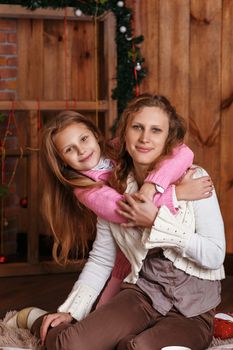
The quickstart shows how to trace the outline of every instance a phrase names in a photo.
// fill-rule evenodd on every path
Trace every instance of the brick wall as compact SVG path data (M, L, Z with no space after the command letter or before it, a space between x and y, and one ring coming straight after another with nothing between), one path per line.
M0 100L12 100L17 99L16 87L17 83L17 45L16 20L12 19L0 19ZM1 253L7 255L11 255L17 253L17 237L19 222L19 196L16 190L16 176L10 188L10 193L4 198L3 207L3 242L0 243ZM15 157L6 157L5 162L4 183L8 183L11 176L14 170L16 159ZM6 150L17 148L16 141L15 130L11 130L11 132L8 136L5 145ZM2 141L6 129L7 118L5 121L0 123L0 137Z
M12 100L16 98L17 73L17 43L16 24L16 20L12 19L0 19L0 100Z

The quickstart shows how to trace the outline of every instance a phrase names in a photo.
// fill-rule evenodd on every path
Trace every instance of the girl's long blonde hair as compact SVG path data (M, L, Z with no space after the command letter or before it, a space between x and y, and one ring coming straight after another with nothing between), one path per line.
M56 117L46 124L42 131L40 147L40 164L42 195L42 213L52 232L54 237L53 256L56 262L63 264L67 263L71 253L75 253L83 257L88 247L88 242L93 236L95 229L95 215L78 201L73 192L74 187L96 186L95 182L74 170L65 167L57 151L53 141L55 135L70 125L75 123L79 124L82 123L94 134L99 143L102 154L107 154L109 150L106 150L104 140L100 132L93 122L75 111L64 111L59 113Z
M123 113L119 122L118 133L120 149L118 150L117 164L111 179L111 185L117 190L122 193L125 191L127 184L127 179L128 175L133 169L133 161L126 148L125 136L127 127L134 116L144 108L147 107L157 107L163 110L167 114L169 121L169 132L162 155L151 164L149 171L153 169L157 166L159 166L159 162L164 158L171 155L174 148L183 142L186 131L186 127L184 119L178 114L167 98L161 95L154 95L146 93L147 94L142 94L130 101Z

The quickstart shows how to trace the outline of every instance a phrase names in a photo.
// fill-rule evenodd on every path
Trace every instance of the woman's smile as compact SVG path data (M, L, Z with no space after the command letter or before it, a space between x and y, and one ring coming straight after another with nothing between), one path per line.
M147 153L153 150L153 148L147 148L139 146L135 146L135 148L136 148L138 152L145 153Z

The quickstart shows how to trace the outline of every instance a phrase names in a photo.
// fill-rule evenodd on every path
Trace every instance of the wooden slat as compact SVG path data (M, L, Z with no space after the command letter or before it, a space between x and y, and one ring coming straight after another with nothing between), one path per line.
M112 13L110 13L105 20L104 25L104 51L105 67L105 71L107 91L107 95L109 108L105 116L105 137L109 139L112 135L111 134L111 128L114 122L117 117L117 104L116 100L113 100L111 96L112 92L116 85L116 69L117 65L116 50L116 45L113 39L115 32L116 21Z
M0 156L2 156L2 154L4 154L4 156L9 157L17 157L17 158L21 156L21 154L19 150L11 150L5 149L3 153L2 151L1 146L0 148ZM26 156L30 155L30 151L26 149L24 150L23 148L23 156Z
M221 112L222 110L221 127L221 147L220 160L221 164L220 171L220 200L225 226L227 242L227 252L233 252L233 177L232 146L233 117L233 61L232 43L233 33L233 1L229 0L223 0L223 18L222 41L222 75L221 79L222 83L222 105Z
M29 54L28 45L22 44L18 46L18 75L17 84L20 89L18 93L17 99L23 98L27 95L28 89L28 85L30 85L27 78L27 83L25 83L25 76L28 77L29 63L30 58ZM23 19L18 22L17 20L17 32L18 42L21 43L28 43L27 38L30 34L29 29L29 24L30 24L28 20Z
M140 92L146 92L157 93L159 85L159 78L158 76L159 72L158 68L159 50L159 33L158 29L159 17L159 0L149 0L145 1L140 1L137 8L140 13L136 15L135 26L135 30L138 35L144 35L144 40L141 46L141 51L142 55L145 59L145 66L148 72L146 78L142 82L140 88ZM142 28L140 30L136 28Z
M39 190L38 157L38 152L32 152L28 161L28 172L27 170L28 178L27 190L28 202L28 212L29 216L28 225L28 262L32 264L38 263L39 255L39 238L38 227L39 211L38 194ZM36 111L30 111L28 120L29 134L29 144L32 149L38 149L39 140L38 139L38 115Z
M17 92L17 99L21 100L26 99L41 99L43 91L43 71L44 67L43 52L43 20L34 20L22 19L17 21L17 33L19 45L18 46L18 81Z
M196 161L202 165L210 174L214 182L218 190L219 171L220 165L220 147L219 143L220 127L220 93L221 81L220 77L221 41L221 19L222 15L221 0L208 0L204 1L200 0L191 0L191 27L190 50L190 143L193 150L194 150Z
M69 75L71 83L71 94L70 98L78 100L96 100L96 80L98 79L96 75L96 64L100 58L96 57L95 52L95 45L99 45L95 41L95 23L86 22L84 23L77 22L73 24L72 31L71 54L71 58L69 68Z
M60 19L64 18L65 14L65 9L41 9L41 8L34 10L26 9L26 8L19 5L6 5L0 4L0 17L5 18L21 18L42 19L40 18L47 19ZM87 16L81 15L83 16L77 17L74 13L74 9L72 8L67 8L67 19L71 20L75 20L92 21L92 17L91 16Z
M189 66L189 25L190 17L189 0L164 0L160 2L159 15L159 65L158 69L159 79L159 92L168 97L175 106L178 112L187 119L189 110L189 78L188 74Z
M0 277L14 276L29 275L37 275L51 273L77 272L76 271L80 272L83 267L85 261L81 260L74 264L69 264L65 267L58 265L51 261L52 262L42 262L35 264L23 263L19 263L1 264L0 267Z
M65 30L64 21L56 21L44 20L44 62L43 69L44 81L43 94L42 99L53 100L65 100L69 98L69 84L68 77L64 75L67 69L65 57L67 57L68 53L66 49L67 41L67 34L65 34ZM66 33L68 33L67 29Z
M81 110L85 111L95 111L97 107L98 111L106 111L108 108L108 101L98 101L97 105L95 101L68 101L68 103L71 109ZM23 100L21 101L14 101L14 104L12 104L12 101L0 101L0 110L5 111L14 109L15 110L38 110L38 101L36 100L28 101L30 100ZM39 108L41 111L44 110L61 110L66 109L66 101L60 101L56 100L52 101L48 101L42 100L44 101L39 101Z

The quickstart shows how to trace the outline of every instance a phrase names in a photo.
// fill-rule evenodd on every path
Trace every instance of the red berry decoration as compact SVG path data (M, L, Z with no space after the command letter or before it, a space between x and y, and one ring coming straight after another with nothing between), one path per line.
M28 198L26 197L24 197L20 199L20 206L23 208L27 208L28 204Z
M1 256L0 254L0 263L4 263L8 260L7 259L5 256Z

